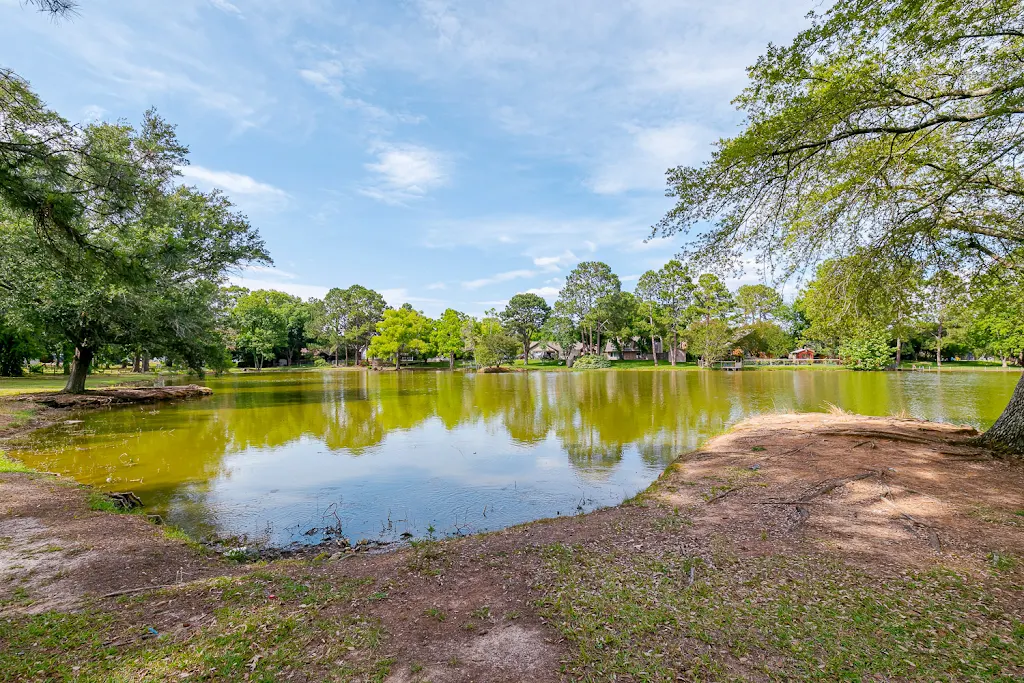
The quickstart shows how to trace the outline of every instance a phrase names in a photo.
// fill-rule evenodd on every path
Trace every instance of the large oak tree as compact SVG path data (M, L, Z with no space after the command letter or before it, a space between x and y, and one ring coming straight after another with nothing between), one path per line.
M749 71L750 84L735 101L746 116L746 127L738 136L720 141L707 164L669 170L668 193L678 203L654 229L655 234L672 235L712 223L690 242L688 251L697 261L730 262L752 252L763 262L784 275L825 259L864 250L874 259L917 263L934 272L953 264L963 272L983 273L996 265L1018 267L1024 258L1024 178L1020 165L1024 142L1024 7L1018 0L840 0L786 47L771 46ZM982 439L989 444L1024 454L1024 377L1003 414Z

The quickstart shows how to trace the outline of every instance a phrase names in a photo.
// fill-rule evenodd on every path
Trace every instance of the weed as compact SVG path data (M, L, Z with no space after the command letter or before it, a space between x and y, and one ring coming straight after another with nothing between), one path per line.
M265 595L269 587L281 597L304 587L306 600L313 594L335 592L348 601L364 582L342 581L335 585L304 585L286 577L256 573L240 577L225 578L204 586L191 599L213 602L206 607L212 618L200 628L173 638L139 639L153 607L143 598L118 605L116 612L91 610L73 613L49 613L0 619L0 681L216 680L227 681L245 680L266 682L289 679L295 671L303 671L311 680L358 680L382 682L389 675L395 660L380 654L384 633L377 621L355 615L343 615L326 618L277 601L269 604Z
M565 672L571 679L698 680L728 679L730 663L756 650L758 679L807 681L872 680L879 676L903 680L1011 680L1024 664L1024 629L1019 616L1003 613L994 594L953 572L939 569L880 581L838 561L811 555L737 560L717 557L712 564L670 552L653 557L640 553L597 552L558 544L544 548L543 557L554 578L539 608L570 644ZM695 645L679 648L682 641Z
M1004 553L994 552L988 554L987 558L991 567L998 571L1005 571L1013 569L1017 564L1017 559L1012 555Z
M14 460L6 456L5 452L0 451L0 473L29 473L34 471L19 461Z
M206 554L210 551L206 546L195 539L186 532L178 527L171 525L166 525L162 527L164 537L168 539L183 542L189 547L195 551L202 554Z
M88 496L88 506L90 510L113 513L121 513L126 511L120 506L113 500L101 492L95 491L91 491Z
M754 452L761 452L766 451L766 447L758 445L757 446L753 446L751 450Z
M426 609L424 613L427 616L435 619L440 622L445 621L446 617L445 613L439 609L435 607L431 607Z
M467 622L463 624L461 628L468 631L472 631L476 629L477 627L475 623L471 622Z
M471 616L478 619L484 620L490 618L490 606L484 606L471 612Z

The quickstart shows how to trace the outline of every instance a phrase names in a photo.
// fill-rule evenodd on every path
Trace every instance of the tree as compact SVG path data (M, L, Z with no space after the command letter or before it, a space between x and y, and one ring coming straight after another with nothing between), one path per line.
M595 329L604 334L610 339L617 349L621 357L625 344L637 334L639 311L639 302L632 293L619 291L606 296L599 300L592 314Z
M498 316L506 330L518 339L522 345L524 356L524 364L528 364L530 343L534 334L544 326L551 314L551 308L543 298L536 294L530 293L521 293L513 296L504 309Z
M328 350L333 351L335 367L339 364L339 354L340 348L345 342L348 331L351 308L347 291L339 288L332 288L327 292L322 300L313 300L312 305L312 314L310 320L310 333L315 338ZM347 345L345 345L346 355L346 365L348 365Z
M748 323L763 322L767 320L779 310L783 303L782 297L775 289L763 284L743 285L738 288L736 295L736 303Z
M511 363L515 357L518 347L518 340L508 334L503 327L500 319L495 317L488 317L483 319L477 327L474 346L474 357L478 365L482 367L499 367L504 363Z
M775 323L768 321L757 321L743 327L739 330L737 344L746 354L753 356L762 354L771 357L783 357L793 348L793 337Z
M638 313L645 319L644 332L650 339L655 368L658 366L658 357L655 342L655 338L660 338L664 327L664 312L661 307L661 282L656 271L648 270L639 279L634 293L638 300Z
M42 350L38 341L37 331L22 326L13 321L0 317L0 376L21 376L23 372L23 366L29 359L37 357Z
M117 151L126 162L141 167L136 176L145 179L146 189L136 214L105 213L102 196L90 200L91 211L76 218L72 226L82 242L63 240L57 253L48 246L57 236L40 230L38 222L0 202L0 294L7 308L51 335L64 337L74 352L65 393L82 393L93 356L106 344L144 343L169 349L186 359L194 371L202 371L203 354L211 347L214 330L211 303L227 271L249 261L270 262L262 241L243 215L234 212L231 203L219 192L205 193L172 184L178 167L185 162L184 149L174 136L173 129L149 111L139 131L126 124L89 126L82 132L91 147Z
M965 304L966 283L957 275L947 270L939 270L927 281L924 288L922 305L923 317L935 326L932 332L936 354L937 365L941 368L943 340L950 332L949 325L963 311Z
M703 274L698 279L696 287L692 291L691 315L707 323L717 319L727 323L732 320L735 308L735 302L729 290L715 274Z
M258 290L241 297L232 312L232 324L236 332L236 342L238 350L252 355L255 369L262 369L267 358L273 357L276 349L286 345L288 341L287 321L283 312L278 304L280 292Z
M601 298L619 291L621 287L620 281L606 263L591 261L579 263L569 274L562 289L560 290L557 304L561 303L560 312L571 320L576 327L580 329L581 337L591 350L596 349L594 335L592 312L597 303ZM596 345L600 345L599 332Z
M882 326L877 324L863 323L844 343L840 350L840 354L846 367L857 370L883 370L893 362L894 350L889 344L887 330Z
M800 336L834 352L846 341L858 335L866 327L886 329L896 344L896 362L901 362L903 341L909 340L920 311L921 268L912 261L874 260L867 251L859 250L850 255L825 261L817 268L815 276L798 298L800 308L807 320L807 325Z
M575 346L580 342L580 329L565 311L565 303L561 301L556 301L552 314L549 318L542 332L545 338L557 343L560 347L564 356L568 367L572 365L573 355Z
M682 329L688 324L692 316L696 289L689 272L679 260L670 260L658 272L658 285L657 294L666 325L672 333L673 341L669 356L671 365L675 366L679 348L679 341Z
M1009 357L1017 357L1024 366L1024 279L1018 271L1006 271L997 268L973 283L969 336L977 348L982 348L1000 358L1005 368Z
M465 350L464 327L469 316L449 308L445 310L434 326L431 336L431 343L436 350L438 354L449 357L450 369L454 370L455 366L456 355Z
M708 367L715 361L729 354L732 337L731 330L727 322L718 318L707 319L699 318L690 324L686 331L688 342L695 354L699 356L702 366Z
M410 307L404 307L397 309L384 310L382 318L376 325L377 335L371 338L368 351L370 357L382 359L394 357L396 370L401 370L401 354L425 349L432 330L430 320Z
M360 285L352 285L345 292L350 309L346 339L346 343L355 345L358 352L365 351L368 347L377 331L377 324L382 321L387 304L382 295L375 291Z
M1019 152L1024 136L1024 81L1020 77L1020 45L1024 6L1015 0L881 0L839 0L787 47L772 46L749 71L750 84L735 101L746 116L746 127L738 136L720 142L706 165L669 170L667 184L677 204L655 228L655 234L670 235L713 223L689 244L688 252L700 261L720 263L749 255L788 271L864 247L875 261L899 258L927 266L948 261L982 272L1001 262L1021 262L1024 239L1024 177L1019 168ZM1024 453L1024 375L1004 413L982 439L983 443Z

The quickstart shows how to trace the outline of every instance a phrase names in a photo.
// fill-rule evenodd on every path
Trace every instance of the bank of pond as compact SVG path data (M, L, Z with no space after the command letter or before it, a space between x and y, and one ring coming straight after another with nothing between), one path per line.
M897 373L815 372L777 369L771 372L539 372L492 375L458 372L398 373L297 371L233 374L204 381L215 392L208 398L167 404L120 407L82 413L53 426L30 433L11 445L10 455L36 469L63 474L106 491L134 491L152 511L196 536L241 536L276 545L322 541L326 528L356 539L388 540L489 530L544 517L575 514L618 503L647 487L673 459L747 416L768 412L841 410L870 415L904 415L986 428L999 416L1019 378L1016 372Z

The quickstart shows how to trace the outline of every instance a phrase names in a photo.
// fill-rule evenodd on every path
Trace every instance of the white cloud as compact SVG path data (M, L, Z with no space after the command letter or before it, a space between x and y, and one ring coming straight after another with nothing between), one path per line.
M281 208L289 199L288 193L270 184L258 181L250 176L228 171L219 171L196 165L187 165L179 169L184 180L205 190L218 189L222 190L239 205L264 208Z
M398 145L377 145L373 151L377 156L377 162L366 164L365 168L376 175L376 182L359 190L360 194L388 203L401 203L405 201L422 198L431 190L444 186L448 182L447 159L443 154L423 146L410 144Z
M547 256L535 257L533 260L535 266L550 270L557 270L564 266L579 260L573 252L569 250L565 250L562 254L555 256Z
M442 290L446 289L446 284L443 282L436 282L427 285L425 289L432 290Z
M547 299L556 299L560 291L560 287L546 286L544 287L527 289L527 293L531 293L536 294Z
M227 0L209 0L211 5L224 12L238 15L242 14L241 10L236 6Z
M287 281L267 280L256 278L251 278L242 275L230 278L230 283L239 286L252 290L277 290L306 299L313 297L321 298L325 295L329 288L323 286L298 283Z
M333 98L345 108L360 112L368 119L379 122L394 122L412 124L421 122L424 117L401 112L393 112L355 96L348 94L347 80L357 80L363 75L364 69L359 60L344 60L333 58L316 61L314 64L298 71L300 78L310 85Z
M257 278L268 277L278 279L293 280L299 278L296 274L276 268L272 266L265 266L257 264L253 264L245 267L241 274L246 277L248 273L255 273Z
M108 112L101 106L93 104L94 105L89 105L83 108L83 119L86 123L90 123L102 121Z
M589 181L591 187L597 194L616 194L631 190L659 190L665 188L665 171L671 167L697 163L709 154L715 134L704 127L685 122L677 122L668 125L651 127L627 126L631 137L625 149L618 150L599 166Z
M534 277L537 273L537 271L521 269L499 273L489 277L463 282L462 286L467 289L477 289L486 286L518 279Z

